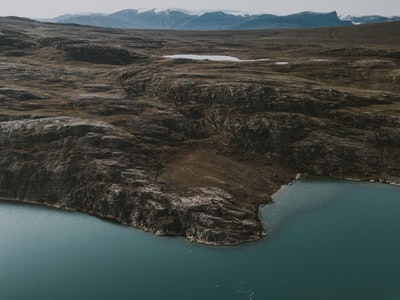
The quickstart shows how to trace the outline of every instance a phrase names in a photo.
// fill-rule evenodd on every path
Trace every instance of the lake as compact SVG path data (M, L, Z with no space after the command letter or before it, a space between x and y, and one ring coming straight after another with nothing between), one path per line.
M267 205L261 209L260 215L270 226L270 235L261 241L234 247L214 247L192 244L181 238L162 238L128 227L112 223L79 213L67 212L33 206L0 203L0 299L229 299L336 299L394 299L400 299L400 188L382 184L347 182L311 178L298 181L278 194L273 205Z
M199 60L220 61L242 62L251 62L264 61L268 61L271 59L260 59L242 60L236 57L231 56L217 55L205 55L185 54L177 54L173 55L169 55L163 56L164 58L177 59L182 59Z

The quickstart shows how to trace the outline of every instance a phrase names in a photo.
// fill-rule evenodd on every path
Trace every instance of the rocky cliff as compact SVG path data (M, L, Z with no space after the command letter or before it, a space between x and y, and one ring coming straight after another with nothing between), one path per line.
M19 18L2 18L0 22L0 198L4 200L32 203L85 212L163 235L185 236L193 242L221 245L230 245L257 240L265 234L258 217L258 206L270 202L270 196L283 184L292 180L296 173L400 183L400 71L400 27L398 23L359 27L304 30L233 32L172 32L115 30L81 26L45 24ZM168 59L163 56L177 53L232 55L244 60L235 62L197 61L182 59Z

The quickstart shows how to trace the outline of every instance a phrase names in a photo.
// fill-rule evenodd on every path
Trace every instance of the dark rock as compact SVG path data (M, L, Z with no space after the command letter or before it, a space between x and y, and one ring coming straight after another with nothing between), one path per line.
M145 58L145 56L131 53L131 52L125 49L114 47L110 47L95 45L89 44L91 45L73 45L63 46L62 48L73 60L85 62L100 64L123 65L127 65L132 63L137 60L141 60Z
M265 234L258 216L258 206L269 202L271 196L280 186L293 180L296 173L400 183L400 132L399 63L394 54L400 47L400 26L391 24L365 27L283 31L215 32L186 32L128 31L72 25L50 25L23 19L0 19L0 32L7 36L0 45L0 52L21 51L25 55L2 56L0 99L2 110L0 117L0 200L33 203L88 213L163 235L186 236L190 241L216 245L232 245L259 239ZM243 62L222 62L181 60L175 61L161 57L167 53L198 53L202 51L241 56ZM273 61L251 59L272 57L289 62L283 66ZM382 32L389 32L390 39L382 39Z
M16 31L7 29L2 29L0 33L0 51L7 50L26 50L35 46L35 43L31 41L31 39L26 35L20 33Z
M40 100L43 98L41 97L33 94L27 91L8 88L0 88L0 100L15 100L19 101L30 100Z

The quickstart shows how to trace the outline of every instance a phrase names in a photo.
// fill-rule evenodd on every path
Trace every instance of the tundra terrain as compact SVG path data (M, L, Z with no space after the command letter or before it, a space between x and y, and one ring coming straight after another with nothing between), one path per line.
M0 19L0 196L2 200L37 204L84 212L163 235L184 236L194 242L218 245L230 245L257 240L266 233L258 217L258 207L269 202L273 193L296 177L298 173L394 183L400 183L400 22L334 28L238 31L169 31L112 29L75 25L49 24L11 17ZM234 56L242 61L224 61L175 59L163 57L176 54L219 55Z

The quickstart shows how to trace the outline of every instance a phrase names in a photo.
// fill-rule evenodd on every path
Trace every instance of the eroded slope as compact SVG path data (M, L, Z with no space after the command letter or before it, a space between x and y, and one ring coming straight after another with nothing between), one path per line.
M342 28L310 30L235 32L186 32L128 31L89 27L44 24L22 19L0 19L0 197L4 200L28 202L82 211L154 232L160 235L182 235L195 242L228 245L259 239L265 233L258 218L258 205L267 203L280 185L290 181L299 173L399 183L400 165L400 89L400 47L398 23ZM219 62L166 59L162 56L178 53L233 55L248 62Z

